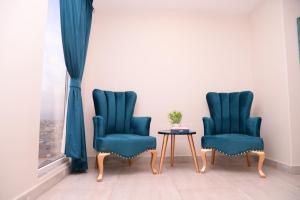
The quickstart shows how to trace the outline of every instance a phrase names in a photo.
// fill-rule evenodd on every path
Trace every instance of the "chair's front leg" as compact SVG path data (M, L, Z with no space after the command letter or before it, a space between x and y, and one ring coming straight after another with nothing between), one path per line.
M263 164L265 159L265 152L259 151L250 151L253 153L257 155L258 155L259 158L258 163L258 172L261 178L266 178L266 176L262 169L263 168Z
M202 162L202 166L201 173L204 173L206 169L206 152L208 152L212 150L210 149L201 149L201 153L200 151Z
M104 165L104 158L109 155L111 154L109 153L98 153L97 157L98 167L99 175L98 173L97 181L102 181L103 177Z
M156 150L149 150L149 151L151 154L151 159L150 164L153 174L158 174L158 172L156 166L157 152Z

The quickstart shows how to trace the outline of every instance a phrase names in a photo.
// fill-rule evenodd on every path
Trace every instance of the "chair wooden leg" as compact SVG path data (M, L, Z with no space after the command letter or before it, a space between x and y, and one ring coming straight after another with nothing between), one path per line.
M215 154L216 150L214 149L212 149L212 153L211 157L212 155L211 160L211 165L214 165L215 158Z
M149 151L151 154L151 159L150 163L151 169L153 174L158 174L158 172L156 166L157 152L156 150L149 150Z
M257 155L258 155L259 158L258 163L258 172L261 178L265 178L266 176L262 169L263 168L263 164L265 159L265 152L257 151L253 151L251 152Z
M131 167L132 163L132 161L133 160L129 159L128 162L129 167Z
M97 181L102 181L103 177L104 165L104 158L109 155L111 154L109 153L98 153L97 157L98 169L99 173L97 179Z
M95 163L95 169L98 169L98 156L96 156Z
M206 169L206 152L211 151L211 149L201 149L201 150L200 154L201 152L202 166L201 173L204 173Z
M250 157L249 153L246 153L246 159L248 168L249 167L251 166Z
M262 170L263 165L265 158L265 153L263 152L259 152L258 154L259 158L258 165L258 170L260 177L265 178L266 176L264 172Z

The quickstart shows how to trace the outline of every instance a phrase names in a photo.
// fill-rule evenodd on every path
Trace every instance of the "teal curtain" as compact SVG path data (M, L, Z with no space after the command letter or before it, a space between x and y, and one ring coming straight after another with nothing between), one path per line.
M297 20L297 25L298 29L297 27L298 31L298 43L299 57L300 60L300 17L298 17Z
M69 91L67 112L66 131L66 139L65 152L66 156L72 158L71 171L74 172L84 172L88 169L85 136L84 117L83 112L81 90L81 82L83 74L90 32L93 8L92 6L93 0L60 0L61 33L66 67L71 79Z

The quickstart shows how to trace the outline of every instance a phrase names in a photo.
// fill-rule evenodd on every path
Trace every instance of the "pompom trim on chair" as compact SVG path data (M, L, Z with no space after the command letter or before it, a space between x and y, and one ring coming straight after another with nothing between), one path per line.
M97 152L100 153L109 153L119 157L126 160L130 160L135 158L148 151L155 150L157 149L149 148L151 149L147 149L132 156L126 157L128 156L124 156L114 152L105 151Z
M261 149L251 149L235 154L228 154L224 152L217 148L213 147L207 147L203 148L202 146L202 149L208 150L213 149L220 153L222 153L224 155L231 157L236 157L244 155L252 151L262 152L265 150Z

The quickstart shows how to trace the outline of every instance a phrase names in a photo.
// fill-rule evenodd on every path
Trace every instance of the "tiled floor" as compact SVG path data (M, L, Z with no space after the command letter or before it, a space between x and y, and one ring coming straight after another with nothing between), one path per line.
M166 159L163 173L159 175L152 175L146 158L142 158L133 162L131 167L128 166L127 162L111 159L106 162L104 178L103 182L96 182L97 171L93 168L93 164L90 165L90 169L88 173L82 174L69 175L59 183L40 197L39 200L70 200L74 199L87 200L91 200L95 199L102 200L159 200L196 200L200 199L211 200L219 200L223 199L234 200L260 200L274 199L283 200L300 200L300 175L291 175L266 166L264 168L267 175L266 179L259 178L256 169L256 163L252 160L252 167L247 167L245 159L241 158L228 158L216 157L215 166L208 165L207 173L199 175L195 173L192 159L186 159L175 158L175 166L171 168Z

